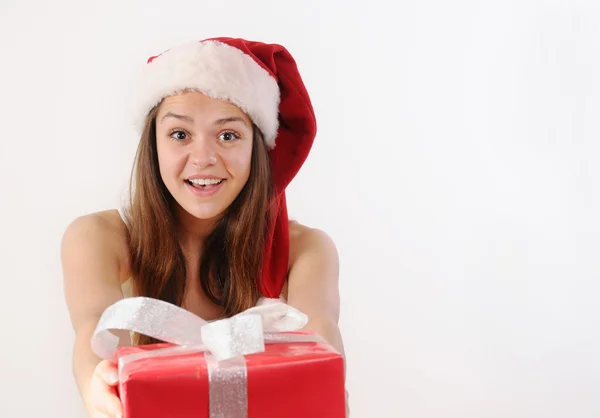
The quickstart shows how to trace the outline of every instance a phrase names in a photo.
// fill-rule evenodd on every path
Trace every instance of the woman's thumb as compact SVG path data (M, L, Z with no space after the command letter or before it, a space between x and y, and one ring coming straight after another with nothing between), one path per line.
M105 361L101 361L96 368L96 375L102 380L109 385L114 385L118 383L118 377L117 368L115 364L111 362Z

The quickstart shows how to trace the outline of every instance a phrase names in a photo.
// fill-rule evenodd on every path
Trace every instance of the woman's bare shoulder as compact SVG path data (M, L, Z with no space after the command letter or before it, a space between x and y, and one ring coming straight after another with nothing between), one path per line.
M293 240L303 233L311 229L309 226L302 224L295 220L290 220L289 223L289 228L290 238L291 242Z
M111 209L87 214L78 217L71 222L64 234L63 240L67 239L86 240L93 240L100 244L107 253L112 255L118 263L121 275L121 282L127 280L130 267L129 231L117 209Z
M289 224L290 252L290 268L301 254L312 248L319 247L336 247L331 237L323 230L300 223L296 221L290 221Z
M339 316L339 291L338 287L339 275L339 258L336 245L331 237L321 229L295 223L294 225L290 224L290 268L288 272L285 295L289 303L307 314L315 326L319 328L325 324L336 324ZM320 329L326 333L325 328Z
M96 233L107 236L114 240L119 244L123 244L127 242L129 238L128 229L117 209L110 210L100 211L80 216L73 221L69 227L72 228L87 229Z
M74 329L78 332L86 327L95 326L101 314L107 307L123 298L123 294L121 286L124 275L127 242L126 233L123 226L119 224L118 211L105 211L85 215L75 218L65 229L61 242L61 259L63 274L63 286L66 301Z

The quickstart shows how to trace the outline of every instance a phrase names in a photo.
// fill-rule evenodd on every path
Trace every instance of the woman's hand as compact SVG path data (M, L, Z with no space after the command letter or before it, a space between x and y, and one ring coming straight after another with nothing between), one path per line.
M122 405L117 393L116 387L118 383L117 365L113 363L105 360L99 363L94 370L89 386L88 392L85 398L86 407L90 418L122 418Z

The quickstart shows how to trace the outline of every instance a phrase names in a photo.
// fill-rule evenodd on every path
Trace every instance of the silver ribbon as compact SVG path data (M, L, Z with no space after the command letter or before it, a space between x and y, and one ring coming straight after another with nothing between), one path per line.
M205 351L210 389L210 418L247 418L247 371L244 356L265 351L265 344L297 342L324 342L322 338L313 334L284 334L299 330L307 324L308 318L305 314L277 299L261 299L256 306L232 317L209 322L178 306L155 299L143 297L123 299L108 307L104 312L91 339L92 350L100 357L107 360L115 361L119 338L110 331L117 330L125 330L139 333L176 345L171 347L126 355L119 358L118 367L120 372L126 364L143 358L172 356Z
M244 356L236 357L220 363L209 352L205 356L208 365L210 418L247 418L248 411L247 390L247 370Z

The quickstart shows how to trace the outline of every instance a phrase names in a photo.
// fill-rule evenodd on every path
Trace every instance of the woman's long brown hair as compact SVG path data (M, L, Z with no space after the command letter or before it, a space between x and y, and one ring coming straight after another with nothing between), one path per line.
M248 181L237 197L227 210L205 241L201 258L199 280L202 288L209 299L224 310L224 316L230 316L254 306L260 297L258 282L262 272L264 246L269 223L274 218L271 211L272 183L268 151L259 128L254 127L251 167ZM156 119L159 105L149 113L139 144L130 183L130 199L127 220L129 227L133 290L136 295L159 299L181 306L186 288L186 261L178 239L173 207L176 203L161 178L158 163L156 140ZM136 335L134 340L137 345L158 342L148 336Z

